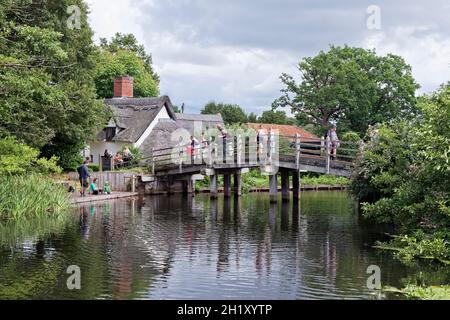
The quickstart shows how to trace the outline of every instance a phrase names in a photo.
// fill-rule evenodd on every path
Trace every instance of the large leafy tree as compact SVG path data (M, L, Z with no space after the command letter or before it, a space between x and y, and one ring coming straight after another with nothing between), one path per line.
M0 137L14 136L31 146L39 149L44 156L49 157L55 155L59 157L59 163L66 169L74 167L79 157L79 152L87 138L96 132L98 125L103 123L107 117L107 113L103 105L96 101L96 93L93 81L93 74L96 58L96 49L92 41L92 31L87 22L87 6L83 0L40 1L24 0L0 1ZM74 5L80 10L79 27L69 28L67 21L71 18L66 9Z
M113 97L113 84L116 77L125 75L134 77L134 97L147 97L159 95L159 78L153 69L151 55L147 54L144 47L138 43L134 35L130 34L125 35L118 33L109 41L104 38L100 40L99 58L95 73L95 80L98 96L101 98L109 98Z
M284 74L280 77L286 88L282 89L283 95L274 102L273 107L290 107L294 113L298 113L297 117L301 123L311 122L324 130L328 127L330 121L338 121L341 127L341 131L351 130L363 134L369 126L378 123L401 116L411 116L415 111L416 98L415 93L419 87L412 76L411 67L400 57L395 55L379 56L374 51L360 48L331 46L329 51L325 52L321 51L317 56L304 58L299 64L298 68L301 74L301 80L299 84L292 75Z
M221 114L223 119L226 124L241 124L247 122L247 115L240 106L231 104L225 104L221 103L209 102L201 111L202 114Z

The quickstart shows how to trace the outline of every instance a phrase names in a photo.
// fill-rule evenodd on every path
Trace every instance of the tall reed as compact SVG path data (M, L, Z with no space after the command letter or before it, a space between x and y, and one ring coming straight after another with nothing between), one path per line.
M31 175L17 176L7 175L0 178L0 220L17 220L23 218L57 216L66 213L70 207L70 202L68 193L64 187L56 185L51 179L40 175Z

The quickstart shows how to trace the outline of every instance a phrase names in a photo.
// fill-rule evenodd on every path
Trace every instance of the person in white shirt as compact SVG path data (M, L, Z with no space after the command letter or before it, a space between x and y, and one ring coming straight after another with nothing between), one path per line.
M336 125L333 125L329 132L330 142L331 140L331 156L334 158L336 158L337 154L337 149L340 145L339 140L339 138L337 134L337 129Z

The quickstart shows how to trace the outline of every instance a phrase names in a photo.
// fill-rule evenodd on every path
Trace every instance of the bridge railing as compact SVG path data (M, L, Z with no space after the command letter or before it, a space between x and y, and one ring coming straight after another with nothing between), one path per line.
M189 144L181 144L170 147L153 149L151 155L143 160L150 168L153 173L161 168L177 166L182 170L183 166L198 165L205 164L209 166L220 163L226 163L247 164L252 163L262 165L271 163L275 155L280 159L288 158L290 162L295 162L297 168L301 167L299 161L303 158L318 159L323 161L326 168L326 172L330 173L330 168L334 162L339 162L351 167L360 149L360 144L352 141L340 141L336 144L331 143L331 139L303 137L299 135L290 136L286 135L269 135L260 138L256 143L247 136L235 136L224 140L211 138L193 145Z

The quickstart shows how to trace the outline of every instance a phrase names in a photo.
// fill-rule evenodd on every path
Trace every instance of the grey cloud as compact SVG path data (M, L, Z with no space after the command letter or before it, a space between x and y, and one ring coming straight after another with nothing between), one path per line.
M363 46L368 38L377 37L377 32L366 29L367 7L374 4L381 8L383 42L379 42L381 53L386 53L384 49L391 49L401 53L415 49L413 41L426 41L430 37L444 41L449 39L450 22L448 18L450 10L447 0L423 1L416 0L382 1L364 0L321 1L305 0L233 0L223 1L199 0L155 0L143 2L132 0L141 15L136 18L141 27L147 49L153 53L155 65L160 73L162 93L169 93L176 103L184 102L196 110L211 99L240 104L249 111L261 112L262 108L269 106L273 100L278 97L281 84L278 79L281 72L295 73L295 65L302 57L314 55L321 50L326 50L329 44ZM408 54L414 69L419 69L418 75L423 74L419 60L424 53ZM394 31L398 28L415 28L404 39ZM428 90L437 84L424 76L422 85ZM243 54L256 49L266 54L261 57L256 54ZM442 66L442 73L438 79L444 78L450 73Z

